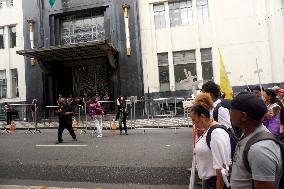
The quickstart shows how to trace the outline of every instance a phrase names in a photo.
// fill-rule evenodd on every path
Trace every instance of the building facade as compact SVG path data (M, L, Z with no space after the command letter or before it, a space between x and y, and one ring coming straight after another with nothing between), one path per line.
M24 57L16 54L16 51L20 50L24 48L23 27L23 21L22 0L15 1L11 0L1 0L0 3L0 67L0 102L13 102L13 103L26 101L26 93L25 70L25 62Z
M98 93L102 95L108 93L114 100L118 95L129 96L136 96L139 98L144 95L143 90L143 80L140 47L138 3L134 0L99 0L95 1L91 0L78 1L74 0L56 0L54 5L50 5L49 1L39 0L23 0L23 27L25 44L24 48L16 53L25 56L26 62L26 70L27 96L28 100L35 98L39 99L40 103L46 105L54 105L59 94L65 97L73 96L81 96L85 94L91 96Z
M220 50L227 73L231 83L236 92L248 85L257 85L259 82L256 61L259 67L260 77L261 83L267 87L275 85L283 86L284 54L284 0L278 0L273 1L265 0L254 0L238 1L216 0L176 0L172 1L158 0L139 0L139 5L141 40L141 48L143 64L144 91L148 91L154 96L164 97L173 96L184 96L188 95L189 85L184 81L185 77L184 69L191 72L191 75L197 76L197 80L201 80L205 82L213 79L219 83L219 65L220 61L218 49Z

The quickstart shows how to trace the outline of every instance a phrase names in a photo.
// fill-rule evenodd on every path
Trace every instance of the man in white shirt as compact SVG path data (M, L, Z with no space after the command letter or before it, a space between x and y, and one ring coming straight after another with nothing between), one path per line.
M209 93L214 103L213 104L213 108L210 112L210 117L221 124L222 125L227 126L225 127L230 128L232 127L231 124L230 118L229 109L221 106L219 108L218 106L217 118L213 116L214 109L221 103L221 98L220 100L221 94L220 87L216 83L212 81L209 81L202 85L202 92Z

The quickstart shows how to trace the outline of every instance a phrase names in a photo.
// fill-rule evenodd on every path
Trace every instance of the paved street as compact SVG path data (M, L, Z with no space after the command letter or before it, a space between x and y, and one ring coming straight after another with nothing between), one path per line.
M118 132L112 133L108 130L104 130L104 134L103 138L97 138L89 133L80 135L78 133L78 142L73 141L66 130L64 132L64 143L61 145L55 145L57 133L55 129L43 130L43 134L25 134L24 131L17 131L14 135L8 134L0 135L0 185L8 185L45 186L81 188L178 188L188 188L189 176L187 169L191 167L192 149L192 128L181 128L176 130L174 129L145 129L141 129L129 130L129 135L119 135Z

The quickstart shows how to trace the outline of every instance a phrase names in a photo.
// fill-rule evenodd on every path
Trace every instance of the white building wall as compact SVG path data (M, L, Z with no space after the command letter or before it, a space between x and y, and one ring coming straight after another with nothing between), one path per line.
M208 0L209 8L209 22L204 24L200 24L197 19L196 0L193 0L193 24L185 27L174 27L170 28L168 15L167 1L157 0L140 0L139 4L143 69L144 74L145 92L149 86L150 92L159 92L159 76L157 58L157 53L168 52L169 56L170 79L171 91L174 90L174 74L172 66L172 51L189 50L196 49L197 73L198 79L202 79L202 73L200 48L212 48L212 55L214 75L215 81L219 82L219 57L218 48L220 49L227 72L232 86L241 86L247 84L258 84L258 77L254 72L256 69L256 60L263 71L261 74L261 82L265 84L272 83L280 83L284 81L282 74L284 67L284 10L282 0L242 0L238 1L230 0ZM165 1L167 28L160 30L156 30L155 27L153 11L153 4Z
M16 55L16 51L24 49L23 28L23 21L22 2L21 0L13 1L13 6L10 7L6 6L6 1L3 1L2 8L0 8L0 26L5 28L4 34L5 48L0 50L0 70L6 70L7 84L7 99L0 99L0 103L6 101L13 102L26 101L26 94L25 71L25 64L24 57L17 54ZM18 77L19 97L15 98L12 98L12 84L11 69L17 69L18 73ZM10 49L8 27L13 25L17 26L16 27L16 47Z

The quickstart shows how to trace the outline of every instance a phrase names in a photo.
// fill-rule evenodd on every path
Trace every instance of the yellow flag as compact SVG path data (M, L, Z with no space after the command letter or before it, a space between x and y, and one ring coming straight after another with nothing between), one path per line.
M225 94L225 99L233 99L232 94L232 88L230 84L230 82L228 78L228 75L227 75L223 61L223 59L219 48L218 51L219 49L220 61L220 86L221 92Z

